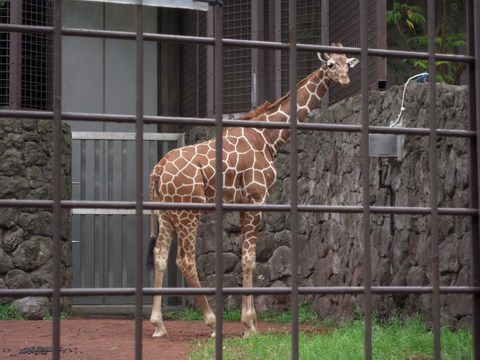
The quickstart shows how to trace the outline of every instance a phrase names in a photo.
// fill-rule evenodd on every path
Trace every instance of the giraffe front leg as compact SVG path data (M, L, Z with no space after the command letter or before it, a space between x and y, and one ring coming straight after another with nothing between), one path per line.
M260 212L248 212L244 213L241 213L241 220L242 232L244 236L242 251L243 288L253 287L253 272L256 266L256 242L261 216ZM244 335L246 337L258 334L257 325L257 321L253 295L247 295L242 297L242 310L241 321L246 327Z

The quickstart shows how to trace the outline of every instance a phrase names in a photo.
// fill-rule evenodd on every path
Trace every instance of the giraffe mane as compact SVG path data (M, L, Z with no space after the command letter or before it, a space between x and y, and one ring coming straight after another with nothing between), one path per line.
M288 92L280 98L275 102L273 104L268 101L266 101L261 105L244 115L237 118L239 120L245 120L258 119L261 115L266 114L277 108L286 101L287 101L290 96L290 92ZM296 88L297 90L301 87L305 85L311 78L317 75L318 70L317 70L298 82Z
M269 110L272 104L268 101L265 101L263 104L253 109L246 114L237 118L237 120L250 120L258 117L264 113L268 110Z

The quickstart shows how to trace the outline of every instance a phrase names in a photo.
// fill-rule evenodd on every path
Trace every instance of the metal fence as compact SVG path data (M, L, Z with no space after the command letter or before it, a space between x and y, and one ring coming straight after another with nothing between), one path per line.
M0 37L0 106L16 109L52 110L52 35L48 33L13 33L2 33ZM0 23L30 26L51 26L53 22L53 0L7 0L0 3Z
M0 290L0 296L51 296L53 304L52 336L53 359L60 359L60 296L99 295L107 296L134 295L136 300L135 331L135 359L142 359L142 302L144 294L183 295L200 294L215 295L217 320L215 333L222 334L222 310L223 296L231 294L288 294L291 298L292 359L299 359L299 341L298 310L300 294L363 294L363 307L365 316L364 349L366 359L372 359L372 295L377 294L418 293L431 294L435 359L441 359L440 314L439 297L444 293L471 293L473 301L473 358L480 359L480 291L479 198L478 185L480 148L479 144L480 116L477 106L480 102L480 8L475 0L467 0L468 55L435 54L435 1L428 1L428 51L415 53L368 48L368 1L361 1L359 6L360 32L360 46L341 49L346 53L360 56L361 101L362 125L344 125L281 123L267 123L256 121L223 120L223 106L221 97L215 96L215 118L179 118L160 116L143 116L143 49L145 41L197 43L215 47L215 94L222 94L222 47L278 49L289 53L290 89L296 90L298 52L328 51L337 50L325 45L306 45L297 42L296 9L295 0L289 2L289 43L256 41L241 39L222 39L223 7L215 5L215 37L201 37L143 33L143 5L136 5L137 28L135 32L97 31L81 29L62 28L62 0L55 0L53 26L36 26L12 24L0 24L0 30L12 34L24 33L53 34L53 111L0 110L0 116L16 118L26 117L54 119L53 143L54 147L53 196L52 200L0 200L1 207L28 207L51 208L53 212L53 236L54 240L53 259L53 289L32 289ZM362 177L362 206L298 205L297 182L291 181L291 204L254 206L223 204L219 190L214 204L147 203L142 200L143 125L147 123L159 124L174 123L215 126L217 142L216 181L217 189L222 187L221 138L223 126L278 127L291 128L291 178L297 178L297 130L347 132L355 132L361 135L361 168L363 175L369 172L369 133L417 135L428 137L431 172L431 207L386 207L369 205L369 176ZM364 220L360 233L364 246L364 285L357 287L299 287L297 271L292 271L291 287L285 288L223 288L221 276L217 276L214 288L195 289L187 288L170 288L156 289L143 287L143 250L146 234L143 234L143 210L152 209L215 209L216 225L216 259L222 259L222 216L225 211L261 210L290 212L291 226L292 269L298 268L298 212L353 213L362 214ZM450 130L437 129L435 106L436 82L430 81L429 110L430 127L426 129L369 126L368 77L369 57L387 57L428 59L430 76L435 79L435 61L444 60L467 63L470 104L470 129ZM95 201L62 201L60 185L61 123L66 120L77 120L129 122L136 124L136 180L135 201L123 202ZM97 289L89 288L60 288L60 273L61 252L60 219L62 209L99 208L135 209L136 219L136 285L132 288ZM137 46L136 114L129 116L70 113L63 112L61 98L61 74L62 36L83 36L105 38L135 39ZM433 284L429 286L411 287L372 286L370 243L370 215L379 213L390 214L421 214L430 216L430 222ZM472 286L459 287L441 286L439 279L439 237L437 224L442 215L472 216ZM439 136L466 137L470 139L470 208L439 208L438 201L437 140ZM222 359L223 337L216 337L216 359ZM222 274L222 261L216 261L216 274ZM291 116L295 119L297 110L293 107ZM292 90L292 101L296 101L296 93Z

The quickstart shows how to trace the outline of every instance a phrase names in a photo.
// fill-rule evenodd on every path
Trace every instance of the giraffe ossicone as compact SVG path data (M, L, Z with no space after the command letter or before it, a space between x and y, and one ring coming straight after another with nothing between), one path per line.
M291 133L288 129L228 127L224 129L222 136L223 154L223 185L222 194L224 203L264 204L276 179L276 172L273 162L275 154L288 138ZM215 138L201 143L172 150L155 165L150 176L150 201L159 202L202 203L213 203L215 198ZM154 286L161 289L167 264L168 254L172 238L176 233L178 240L178 248L176 263L191 288L201 288L195 262L195 246L196 232L202 212L197 210L151 210L151 239L148 262L154 267ZM311 111L315 109L322 97L334 81L347 86L349 82L348 69L355 66L359 61L354 58L347 58L343 53L319 54L321 66L297 84L297 121L303 121ZM256 241L262 213L258 211L240 211L240 223L242 235L242 255L243 287L252 287L256 256ZM290 97L288 93L272 104L267 102L239 119L253 119L261 121L275 121L286 122L290 121ZM257 334L256 314L252 295L243 296L241 321L246 327L245 336ZM162 319L161 296L154 296L150 321L155 328L154 337L167 335ZM205 320L206 324L215 330L215 316L205 296L199 294L196 298ZM341 43L330 46L342 47ZM158 227L154 224L157 217Z

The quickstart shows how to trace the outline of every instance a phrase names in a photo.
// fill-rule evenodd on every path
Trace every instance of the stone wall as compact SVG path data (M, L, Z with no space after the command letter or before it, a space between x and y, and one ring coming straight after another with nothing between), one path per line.
M315 213L300 213L299 247L300 251L300 286L358 286L363 284L364 270L364 256L361 214ZM361 205L362 198L360 152L360 135L356 133L312 132L299 133L299 170L298 185L301 204ZM371 215L371 233L372 275L374 286L432 285L431 262L431 240L428 215L394 215L394 234L390 230L390 215ZM291 276L290 251L290 222L288 213L268 212L264 214L257 246L257 268L255 274L255 286L289 286ZM396 206L430 206L430 173L428 137L406 135L404 159L401 163L392 162L392 183ZM469 285L471 280L470 217L441 216L439 222L440 262L441 285L450 286ZM439 192L438 203L439 207L468 207L468 152L469 140L464 138L440 137L437 143ZM466 87L451 86L439 84L437 88L437 115L439 128L456 129L468 129L468 97ZM224 222L224 274L225 286L241 286L241 239L237 213L226 214ZM419 312L430 318L431 295L374 295L374 309L381 315L387 315L394 311L407 314ZM204 284L210 286L214 285L214 231L213 216L207 215L198 233L197 246L197 260L200 277ZM396 118L399 111L403 87L394 87L384 92L370 92L370 124L386 126ZM428 84L409 84L406 95L406 109L402 117L405 127L428 127L429 92ZM337 319L350 316L362 306L361 296L342 295L305 296L322 316ZM312 114L308 121L313 122L347 124L361 124L360 96L356 96L336 104L323 113ZM273 204L288 204L290 199L289 143L280 150L275 160L279 178L268 201ZM468 295L441 295L442 314L446 321L466 324L470 321L471 303ZM390 205L390 199L386 189L380 189L376 159L370 160L370 204L375 205ZM284 296L257 296L255 300L258 311L288 306L289 298ZM212 136L212 128L194 128L187 133L187 143L193 143ZM239 297L229 297L227 304L234 306L239 304Z
M52 177L53 171L53 122L49 120L21 119L0 119L0 199L32 199L51 200L53 195ZM53 217L51 209L41 208L0 208L0 288L52 288L52 227ZM62 154L62 199L71 199L71 136L69 127L64 124L63 131ZM71 265L70 219L69 210L63 215L61 237L63 246L62 271L62 286L67 287L71 286ZM47 298L36 297L19 299L4 298L0 301L15 301L15 305L30 318L41 318L49 309L49 302ZM70 306L66 300L64 306Z

